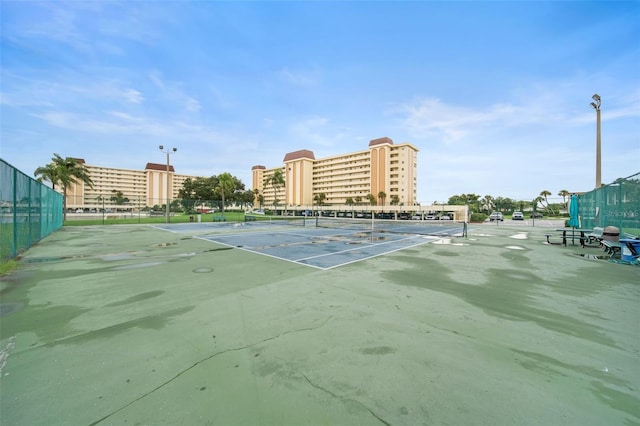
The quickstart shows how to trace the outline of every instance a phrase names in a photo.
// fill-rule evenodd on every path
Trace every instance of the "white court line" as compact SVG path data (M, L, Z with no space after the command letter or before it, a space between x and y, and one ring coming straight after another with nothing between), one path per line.
M361 249L364 247L368 247L379 246L392 243L405 241L415 239L420 237L415 236L414 237L410 237L397 240L378 243L369 242L361 244L357 247L351 248L330 253L327 253L319 255L302 258L295 260L300 261L312 259L340 254Z
M435 240L420 242L418 242L415 244L404 247L402 247L392 250L387 251L369 256L353 260L343 263L324 268L321 269L327 270L361 261L370 259L399 251L409 248L417 246L428 243L431 243L438 240L435 236L430 238L436 238ZM425 241L427 238L425 236Z
M349 249L298 259L293 259L272 255L258 250L254 247L240 246L230 244L214 239L217 237L223 237L227 236L234 237L253 234L264 234L264 232L251 233L201 236L193 236L193 238L215 243L250 253L269 257L273 259L281 260L304 266L322 270L327 270L392 253L416 246L441 240L441 238L435 236L419 235L413 235L409 237L391 241L379 242L368 242ZM326 267L319 266L301 262L303 261L341 254L352 251L381 246L410 240L416 240L415 244L405 246L375 254ZM336 234L322 235L311 235L298 233L282 232L277 232L277 234L284 234L307 237L311 236L321 238L335 236L343 236L347 233L341 232ZM354 233L359 233L363 231L351 232ZM267 232L272 234L275 232Z
M213 240L209 238L195 236L192 238L200 239L211 243L211 242L236 249L244 251L250 253L264 256L279 260L285 261L299 265L303 266L312 267L317 269L324 270L329 269L313 265L309 265L298 262L298 261L281 257L272 255L270 254L244 247L244 246L240 247L222 242Z

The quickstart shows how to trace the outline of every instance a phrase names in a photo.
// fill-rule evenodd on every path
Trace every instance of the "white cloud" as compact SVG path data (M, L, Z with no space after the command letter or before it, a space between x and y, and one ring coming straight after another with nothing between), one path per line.
M533 108L502 103L476 108L467 106L448 104L436 98L425 98L402 105L395 110L404 115L402 122L412 136L420 138L431 137L439 138L446 144L454 143L470 135L486 129L491 129L497 126L504 127L513 127L539 123L547 119L557 120L557 117L546 117L543 111Z
M128 113L117 111L112 111L106 114L85 114L61 111L51 111L33 115L50 125L58 128L96 134L115 134L124 135L131 139L147 136L169 140L186 140L202 142L209 142L217 133L212 129L176 120L155 119L141 116L135 116Z
M128 102L138 104L143 102L144 98L142 94L138 91L134 89L126 89L124 92L124 96L125 98Z
M188 111L193 112L197 112L201 109L201 105L199 101L191 97L186 96L185 99L185 106Z

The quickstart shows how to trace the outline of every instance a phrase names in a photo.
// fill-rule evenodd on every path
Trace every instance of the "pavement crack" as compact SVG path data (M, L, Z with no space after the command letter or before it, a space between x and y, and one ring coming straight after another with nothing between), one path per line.
M89 426L94 426L100 423L130 406L143 399L172 382L192 369L205 362L221 355L231 352L241 351L278 338L285 335L289 334L315 330L323 326L334 317L330 316L321 323L315 326L285 331L274 336L268 337L257 342L235 348L231 348L213 353L197 361L190 366L182 370L169 379L124 405L101 418L89 424Z
M334 398L342 400L347 400L353 402L367 411L380 422L387 426L391 426L391 424L382 418L378 415L372 410L368 407L359 401L352 398L344 397L337 394L328 389L325 388L311 381L304 373L300 373L309 384L309 385L330 395Z

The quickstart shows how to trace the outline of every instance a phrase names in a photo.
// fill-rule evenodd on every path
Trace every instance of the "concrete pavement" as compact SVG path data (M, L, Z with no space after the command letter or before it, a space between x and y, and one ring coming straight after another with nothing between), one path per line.
M599 248L548 246L543 233L560 224L536 220L536 225L506 222L498 224L470 224L468 238L447 239L325 271L215 244L184 233L170 233L145 225L65 227L25 253L19 271L2 278L0 332L0 423L4 425L113 425L132 424L209 425L380 425L585 425L640 424L640 309L640 268L608 262Z

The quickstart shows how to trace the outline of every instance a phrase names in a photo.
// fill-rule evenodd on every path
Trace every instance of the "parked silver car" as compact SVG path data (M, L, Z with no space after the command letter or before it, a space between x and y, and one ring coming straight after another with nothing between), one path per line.
M512 220L524 220L524 216L522 212L516 211L514 211L512 215Z

